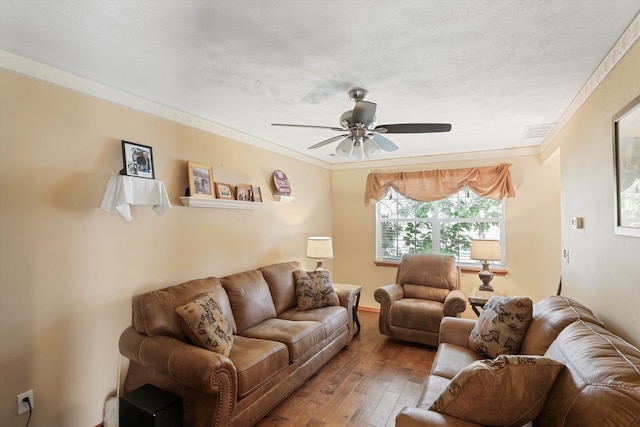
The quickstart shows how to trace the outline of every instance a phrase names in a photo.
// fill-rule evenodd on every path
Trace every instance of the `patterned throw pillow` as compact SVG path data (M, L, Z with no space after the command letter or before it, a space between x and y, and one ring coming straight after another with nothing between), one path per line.
M494 296L486 303L480 316L469 337L469 347L479 353L488 355L493 358L503 354L518 354L532 317L533 305L531 299L524 297L506 297Z
M333 287L330 273L328 270L304 271L299 270L294 271L295 289L299 311L303 311L328 306L334 306L339 305L339 299Z
M534 420L540 413L558 375L564 366L554 360L539 356L502 355L493 360L481 360L472 363L459 372L451 381L448 386L434 402L430 408L431 410L483 425L504 426L520 426Z
M194 344L198 346L223 355L229 356L233 343L233 331L231 326L223 314L220 306L213 293L208 293L203 295L183 306L175 308L181 320L180 324L183 330Z

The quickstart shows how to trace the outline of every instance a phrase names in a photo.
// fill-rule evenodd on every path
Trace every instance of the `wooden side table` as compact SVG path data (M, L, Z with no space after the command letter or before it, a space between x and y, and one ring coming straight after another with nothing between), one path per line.
M480 313L479 308L482 309L489 299L495 295L494 292L488 291L477 291L469 294L468 301L476 315L479 317Z
M361 326L359 321L357 312L358 312L359 303L361 295L362 286L358 285L347 284L337 283L332 283L336 289L344 289L349 291L355 295L355 301L352 307L352 314L353 322L358 329L354 328L353 338L354 337L358 336L361 330Z

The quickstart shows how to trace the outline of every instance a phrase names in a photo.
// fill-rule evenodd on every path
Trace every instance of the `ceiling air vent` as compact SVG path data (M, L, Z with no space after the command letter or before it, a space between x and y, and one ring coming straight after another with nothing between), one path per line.
M526 128L523 138L525 139L538 138L544 138L549 132L553 127L556 123L550 123L548 124L534 125Z

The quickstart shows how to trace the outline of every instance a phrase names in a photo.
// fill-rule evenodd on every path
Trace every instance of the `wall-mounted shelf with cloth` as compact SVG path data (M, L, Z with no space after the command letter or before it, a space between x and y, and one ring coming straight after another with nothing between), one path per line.
M165 186L163 182L155 179L147 179L121 175L114 175L109 178L100 207L104 211L112 213L118 213L124 220L128 222L132 221L130 205L151 205L153 210L161 217L171 206Z

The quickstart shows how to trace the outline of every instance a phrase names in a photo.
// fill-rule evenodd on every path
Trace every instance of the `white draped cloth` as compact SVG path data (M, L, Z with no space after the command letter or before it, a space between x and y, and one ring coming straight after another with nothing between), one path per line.
M124 220L128 222L132 221L130 205L152 205L154 210L158 215L162 216L171 206L165 186L163 182L158 180L141 178L122 175L112 175L109 180L100 207L104 211L112 213L118 213Z

